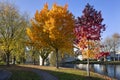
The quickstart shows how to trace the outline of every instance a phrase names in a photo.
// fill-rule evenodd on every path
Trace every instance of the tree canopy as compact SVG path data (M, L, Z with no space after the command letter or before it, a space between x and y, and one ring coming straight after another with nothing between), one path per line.
M68 50L68 52L72 52L73 48L73 40L74 36L73 32L74 26L74 17L67 9L68 5L62 6L58 6L57 4L53 4L53 5L51 9L48 8L48 4L46 3L41 11L36 10L35 17L31 20L32 26L33 27L27 28L27 33L31 40L36 43L39 44L40 44L41 47L46 46L50 46L55 50L56 50L57 53L55 54L58 54L58 50L63 50L67 52Z
M99 49L95 47L99 47L95 45L94 47L93 42L94 44L98 44L100 40L102 31L105 31L105 24L102 24L103 19L102 16L101 12L94 9L93 6L92 6L88 4L87 4L84 9L83 11L83 15L82 16L77 18L76 21L75 29L74 32L76 36L75 43L81 50L82 48L82 54L85 54L86 52L88 65L87 68L87 75L90 76L89 67L89 61L90 55L96 54L94 53L97 51L94 51Z
M102 16L101 12L100 11L96 11L91 5L87 4L83 11L83 15L82 16L77 18L74 32L76 36L75 43L75 44L79 46L80 49L85 49L89 47L90 47L91 41L92 43L94 42L95 44L99 44L100 43L98 41L100 41L102 31L105 31L105 24L102 24L103 19ZM97 42L98 42L98 43L95 43Z
M0 43L1 47L0 45L1 51L2 49L5 53L7 58L7 63L9 66L9 57L11 53L12 50L16 48L16 43L20 43L21 45L20 41L21 43L25 36L26 35L22 35L25 33L25 27L27 26L27 22L24 16L20 14L15 5L11 3L7 2L0 2Z

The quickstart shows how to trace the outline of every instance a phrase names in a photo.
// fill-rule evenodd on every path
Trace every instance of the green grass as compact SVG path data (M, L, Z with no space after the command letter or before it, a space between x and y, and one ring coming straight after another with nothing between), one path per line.
M115 79L111 79L105 76L92 72L90 72L90 77L91 75L90 79L88 76L87 78L87 74L86 71L82 70L73 69L69 68L61 68L57 69L54 67L41 66L29 65L19 65L15 66L12 66L4 68L6 67L4 66L1 68L6 69L8 69L6 70L12 71L13 75L9 80L40 80L36 77L40 77L38 75L30 71L33 69L36 69L45 71L53 75L54 77L55 75L58 79L59 80L113 80Z
M55 76L57 76L59 80L105 80L103 78L96 74L92 73L91 72L91 77L87 77L86 74L87 76L86 71L79 70L69 69L58 69L54 70L44 70L47 71Z
M86 71L82 70L73 69L69 68L62 68L56 69L55 67L51 67L39 66L25 65L27 66L23 65L25 67L30 67L34 68L41 69L55 76L60 80L113 80L115 79L111 79L106 76L105 76L95 73L92 72L90 73L91 77L87 77L87 75Z
M21 70L23 71L19 70L12 70L11 73L12 71L12 75L9 80L40 80L40 78L37 74L30 71L25 71Z

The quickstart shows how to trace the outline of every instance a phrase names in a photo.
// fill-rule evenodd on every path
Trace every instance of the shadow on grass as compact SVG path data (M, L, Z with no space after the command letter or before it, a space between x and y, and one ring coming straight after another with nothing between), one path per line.
M55 75L53 76L57 76L59 80L105 80L101 78L96 77L98 76L92 77L88 77L85 75L79 75L72 73L61 72L48 70L43 70L48 72L50 72L48 73Z
M69 70L69 72L64 69L48 70L44 69L40 69L32 67L16 66L13 66L13 65L9 67L4 66L6 67L3 67L3 68L11 71L12 70L25 70L30 71L34 69L37 70L45 71L53 75L54 76L55 76L60 80L105 80L101 78L99 78L99 77L95 75L90 77L87 77L86 74L79 73L77 71L76 72L74 72L72 74L72 70L71 73ZM38 66L39 68L41 67L39 66ZM77 72L78 73L77 74L75 73ZM1 67L1 66L0 65L0 67ZM81 74L82 74L82 75L81 76Z
M12 74L8 80L41 80L39 75L38 74L31 71L30 68L21 67L17 66L12 66L14 65L7 67L9 66L2 65L1 67L0 65L0 69L6 70L11 72ZM5 78L5 80L6 80L6 79Z

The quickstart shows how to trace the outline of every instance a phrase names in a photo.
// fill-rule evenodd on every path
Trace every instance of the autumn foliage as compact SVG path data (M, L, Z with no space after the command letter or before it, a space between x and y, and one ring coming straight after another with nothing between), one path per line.
M110 53L108 52L100 52L98 55L97 53L95 57L97 58L95 59L100 59L102 57L106 57L110 55Z
M56 56L58 56L59 49L60 50L70 52L73 50L73 41L74 33L73 35L74 23L74 16L67 10L68 6L69 5L61 6L56 5L58 4L53 4L52 8L50 9L48 8L48 4L46 3L41 11L36 11L34 18L31 20L32 26L33 27L27 28L27 33L31 40L36 43L39 44L40 44L41 47L46 46L51 46L56 52ZM57 66L58 68L58 63Z
M99 44L99 43L101 36L102 31L105 31L105 26L106 25L102 24L103 19L100 10L99 12L94 9L92 5L91 7L88 3L83 11L83 15L82 16L77 18L76 21L75 29L74 32L76 36L75 42L76 46L77 44L79 48L83 50L87 50L88 47L89 49L89 50L85 52L88 52L88 55L93 55L91 54L95 52L93 51L97 48L95 46L94 49L92 49L93 47L92 48L93 44L92 46L91 43L94 44Z
M83 59L87 59L88 57L91 58L96 58L96 54L99 54L100 50L100 46L98 45L100 45L99 41L95 41L91 40L92 41L86 41L86 45L90 45L89 46L89 49L87 48L81 49L82 53ZM87 47L88 47L88 46L87 46Z

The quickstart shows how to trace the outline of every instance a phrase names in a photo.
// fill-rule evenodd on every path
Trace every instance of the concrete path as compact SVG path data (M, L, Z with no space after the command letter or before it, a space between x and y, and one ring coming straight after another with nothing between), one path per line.
M12 74L11 72L1 69L0 70L0 80L8 80L9 78Z
M33 69L32 71L38 74L42 79L43 80L58 80L56 77L44 71L36 69Z

